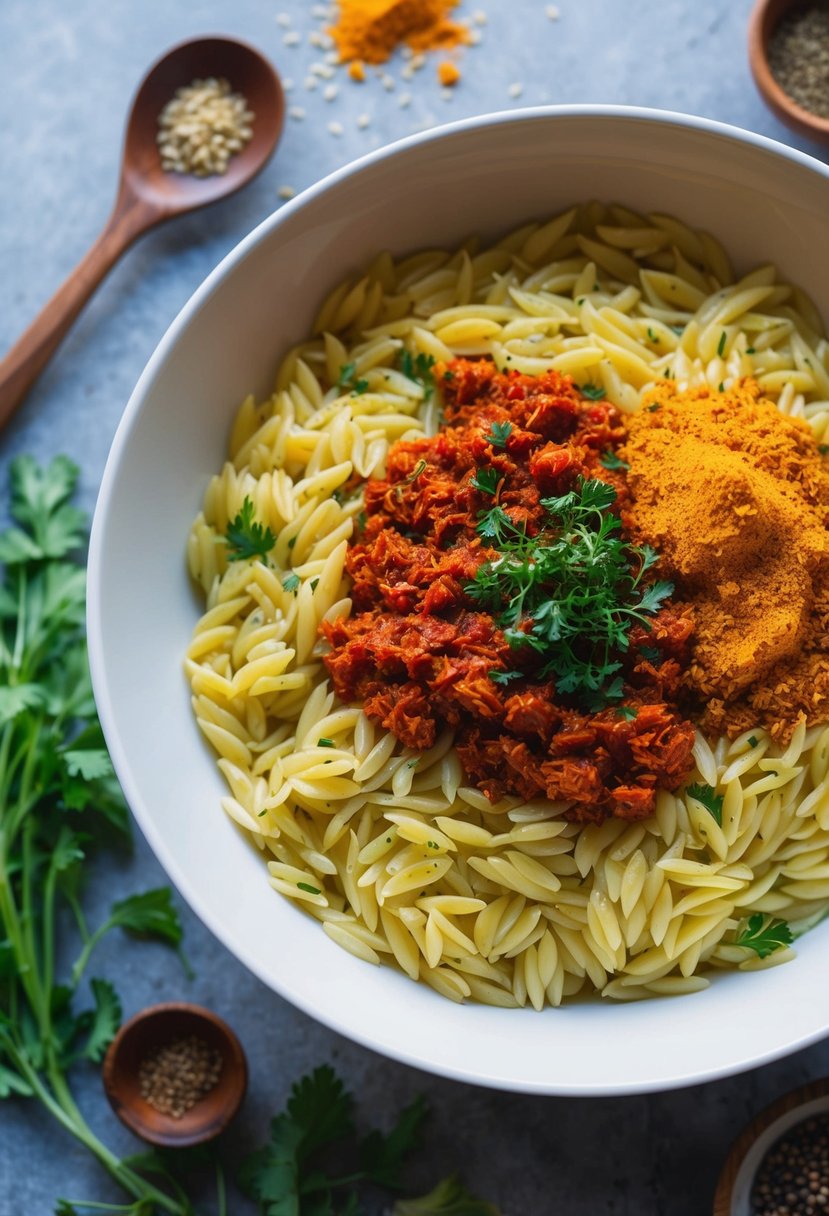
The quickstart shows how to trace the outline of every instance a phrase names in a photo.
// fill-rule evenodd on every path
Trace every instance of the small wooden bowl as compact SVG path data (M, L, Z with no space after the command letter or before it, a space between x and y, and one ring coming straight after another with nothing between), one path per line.
M239 1040L227 1024L210 1010L189 1003L164 1003L144 1009L123 1025L108 1049L103 1066L103 1081L106 1094L115 1113L128 1128L145 1141L163 1147L186 1147L213 1139L223 1131L238 1111L247 1087L247 1062ZM195 1036L221 1055L221 1069L216 1085L179 1118L159 1112L140 1094L139 1069L146 1058L166 1045L191 1035Z
M731 1149L721 1172L714 1198L713 1216L751 1216L750 1197L756 1174L763 1160L773 1144L800 1122L829 1110L829 1080L822 1080L801 1087L785 1095L761 1112L740 1134Z
M749 63L757 88L767 104L780 120L791 129L818 142L829 144L829 119L820 117L798 105L781 87L772 74L768 59L768 48L772 34L783 17L793 9L803 5L805 0L756 0L749 22L748 37Z

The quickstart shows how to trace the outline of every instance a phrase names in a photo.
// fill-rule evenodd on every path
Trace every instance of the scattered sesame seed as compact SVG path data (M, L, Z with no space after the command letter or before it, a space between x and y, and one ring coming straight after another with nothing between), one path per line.
M276 15L276 20L277 24L283 27L290 27L292 23L290 15L285 12L281 12Z
M318 79L313 76L307 76L304 81L304 88L308 91L314 91L318 85Z
M320 4L316 4L312 6L311 12L313 17L318 20L324 20L328 19L329 14L327 6Z
M323 92L323 97L326 102L332 102L337 97L339 90L337 85L332 83L326 86Z
M415 71L410 61L401 70L401 77L406 80L410 80L414 77Z
M293 47L299 45L301 41L300 34L296 31L290 31L285 34L282 40L284 45L287 47Z
M472 19L475 24L482 26L486 25L488 20L486 12L482 10L476 10L473 14Z
M523 84L519 82L515 82L509 86L508 93L511 98L517 98L521 96L524 88Z
M343 135L344 129L341 123L336 121L328 122L328 131L334 136L339 137Z
M395 81L389 74L383 74L381 77L381 81L383 88L387 91L393 91L395 87Z
M254 116L241 94L232 93L227 80L211 78L192 81L191 85L178 89L159 115L159 129L157 138L163 171L202 176L225 173L229 162L251 139Z
M279 187L278 194L281 199L289 200L295 197L297 192L291 185L284 185Z
M339 65L340 59L338 52L334 50L329 50L326 54L325 58L327 63L333 66Z
M554 4L548 4L545 11L547 18L551 21L557 21L560 17L560 9Z
M412 94L407 92L399 94L398 101L399 108L407 108L411 105L412 99Z
M291 106L288 112L290 117L298 121L300 121L304 119L306 115L305 109L299 106Z
M426 56L419 52L412 56L411 64L415 71L422 69L426 63Z
M410 60L414 57L414 52L412 48L408 45L404 45L402 52L402 57L406 60Z
M469 31L468 41L470 45L479 45L482 40L482 35L479 29L473 29Z
M311 46L322 49L322 32L318 30L312 30L308 36L308 41Z
M363 129L367 128L370 124L370 117L366 112L358 116L357 122L357 126L359 129Z
M294 80L289 77L285 77L282 81L283 90L289 92L294 88Z
M441 90L441 96L443 100L448 101L453 99L454 95L454 89L446 87Z
M330 51L335 45L333 37L327 32L323 31L321 35L321 40L320 45L325 49ZM339 54L334 50L334 58L333 62L339 62Z

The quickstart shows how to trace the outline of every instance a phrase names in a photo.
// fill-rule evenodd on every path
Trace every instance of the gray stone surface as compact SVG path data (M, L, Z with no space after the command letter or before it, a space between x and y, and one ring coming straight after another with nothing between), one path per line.
M0 352L8 347L86 250L105 219L113 196L123 120L135 86L149 63L175 41L201 33L226 32L254 41L294 83L289 101L306 109L305 121L289 119L278 153L261 178L236 198L150 234L115 269L80 319L13 425L0 438L0 485L13 455L29 451L42 460L65 451L82 466L82 503L91 510L115 426L135 381L164 330L202 278L237 240L279 204L279 186L301 189L362 153L414 130L470 114L539 103L595 101L649 105L712 117L777 138L820 156L821 150L792 136L762 105L748 73L745 40L750 0L560 0L560 21L549 22L541 0L480 0L488 15L480 46L463 54L464 81L448 101L442 97L431 64L410 83L400 80L400 61L391 65L397 88L388 94L376 78L359 87L340 77L335 101L302 89L309 66L323 56L306 41L317 24L304 0L1 0L0 10ZM412 1172L414 1187L456 1169L511 1216L693 1216L710 1211L714 1182L730 1141L744 1122L779 1093L829 1070L829 1042L743 1076L679 1092L615 1100L541 1099L495 1093L429 1077L350 1044L297 1012L247 973L184 908L187 950L197 977L188 982L175 958L158 947L110 939L102 948L95 972L116 978L127 1015L160 998L189 998L212 1006L236 1026L253 1066L249 1098L223 1149L228 1161L265 1138L269 1116L282 1105L291 1081L318 1063L331 1060L345 1076L365 1117L382 1120L420 1091L433 1106L425 1150ZM94 1199L118 1197L98 1167L34 1106L18 1102L0 1107L0 1216L36 1216L51 1212L57 1195ZM103 910L113 898L165 881L160 868L140 839L132 859L116 859L93 876L89 903ZM77 1075L81 1105L102 1137L122 1153L139 1147L107 1110L94 1069ZM300 47L284 46L283 11L303 35ZM234 1194L229 1211L242 1215L252 1209ZM344 126L341 138L327 130L334 119ZM371 116L368 128L356 127L361 112Z

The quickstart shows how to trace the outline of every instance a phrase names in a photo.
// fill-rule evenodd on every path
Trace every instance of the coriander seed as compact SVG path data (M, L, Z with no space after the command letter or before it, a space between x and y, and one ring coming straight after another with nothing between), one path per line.
M179 1119L216 1086L221 1072L222 1060L220 1052L198 1036L192 1034L173 1041L159 1048L146 1057L139 1066L138 1077L141 1096L158 1112Z

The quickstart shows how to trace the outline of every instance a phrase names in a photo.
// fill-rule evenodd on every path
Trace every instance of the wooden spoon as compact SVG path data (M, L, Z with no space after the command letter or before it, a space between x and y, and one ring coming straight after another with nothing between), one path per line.
M96 242L0 364L0 427L5 425L51 357L90 295L127 247L143 232L163 221L224 198L250 181L265 165L277 143L284 120L284 96L277 72L254 48L242 42L219 36L179 43L149 70L134 98L127 125L118 193L112 213ZM201 178L162 170L157 141L159 114L178 89L206 76L227 79L233 91L242 94L254 114L252 138L241 152L231 158L224 174Z

